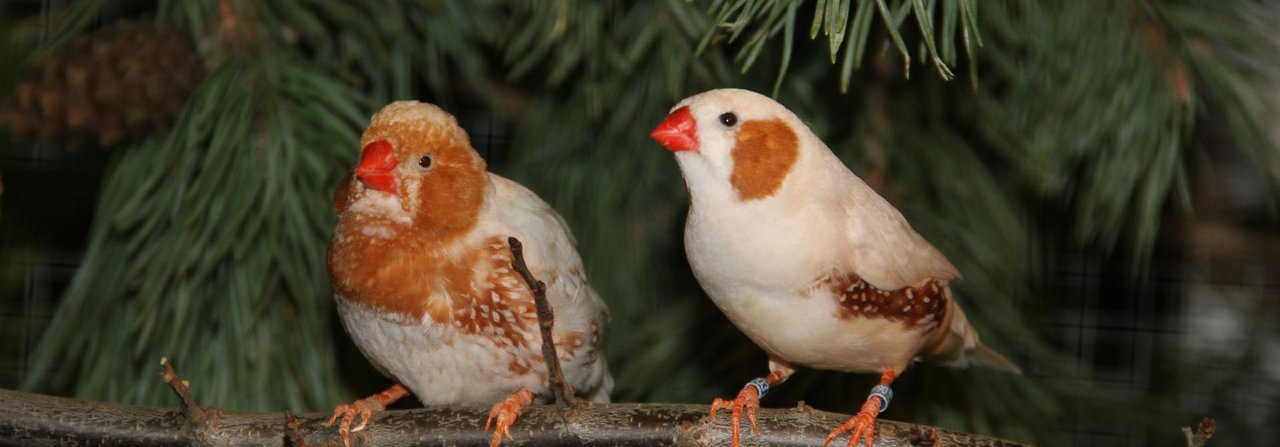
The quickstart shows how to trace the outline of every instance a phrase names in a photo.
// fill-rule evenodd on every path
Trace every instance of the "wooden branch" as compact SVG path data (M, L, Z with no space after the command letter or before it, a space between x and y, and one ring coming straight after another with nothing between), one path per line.
M302 433L302 426L300 420L290 411L285 411L284 415L285 419L285 447L310 447Z
M196 402L189 392L190 386L189 382L181 379L170 361L167 357L162 357L161 364L163 371L162 375L163 379L173 390L177 394L183 405L182 408L189 421L197 428L207 425L208 418L204 411Z
M0 389L0 445L45 446L78 445L180 446L192 445L285 446L286 426L282 413L219 412L204 429L193 431L180 410L92 402ZM531 405L512 428L513 441L504 441L503 446L576 446L637 445L678 446L729 445L728 413L710 422L706 420L708 405L665 404L591 404L568 414L550 405ZM376 412L365 430L351 434L352 446L386 445L407 446L486 445L491 435L481 430L489 409L484 407L437 407L420 409ZM759 410L758 417L761 435L752 434L748 426L742 438L742 446L819 446L830 429L848 419L848 415L793 408ZM877 421L876 447L932 446L937 447L975 447L1020 446L1014 443L936 428L889 421ZM322 426L328 414L299 414L292 445L341 446L336 428ZM831 445L845 445L845 436Z
M542 337L542 353L547 365L549 386L555 398L556 405L563 410L579 406L572 387L566 381L560 365L558 354L554 343L553 334L554 314L545 295L545 284L535 278L528 268L524 260L521 242L516 237L509 237L508 241L513 257L512 266L515 271L519 273L530 288L535 300L539 325Z
M0 446L120 445L125 446L337 446L344 445L337 428L323 426L330 414L240 413L199 406L190 393L190 384L182 379L167 358L161 360L164 381L175 391L182 405L178 410L99 403L0 389ZM663 445L684 446L727 445L730 436L729 415L708 421L708 405L663 404L577 404L558 393L556 406L536 405L526 408L511 432L515 439L503 443L509 446L564 446ZM424 409L375 412L364 430L350 434L351 445L441 446L446 445L486 445L491 436L483 429L489 407L434 407ZM850 416L817 411L803 405L792 409L760 409L757 416L761 434L746 431L742 444L746 446L819 446L829 431ZM937 428L877 420L876 446L992 447L1020 445L997 439L963 434ZM553 389L572 397L572 389L565 384L551 338L552 316L545 295L545 285L532 276L525 264L519 240L510 238L514 266L534 290ZM837 446L847 443L847 435L836 440Z

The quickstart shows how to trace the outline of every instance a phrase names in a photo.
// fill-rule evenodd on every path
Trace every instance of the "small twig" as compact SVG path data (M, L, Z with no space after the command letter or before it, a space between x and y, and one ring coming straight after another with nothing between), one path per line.
M537 280L529 270L524 259L521 241L514 237L509 237L508 242L513 255L512 268L521 275L524 280L529 286L533 294L537 311L538 320L543 340L542 347L543 356L547 364L549 379L549 384L557 405L561 410L578 405L573 390L564 378L552 334L554 319L553 311L547 300L545 292L545 284L541 281Z
M178 396L183 404L183 411L187 418L191 422L197 427L202 427L207 424L208 418L204 411L196 402L191 395L189 391L190 386L189 382L182 380L167 357L162 357L161 364L163 371L163 379L173 390Z
M285 411L284 415L285 421L285 440L287 446L298 447L310 447L308 443L306 442L302 433L301 424L298 418L290 411Z
M1216 431L1216 421L1212 418L1208 417L1204 417L1193 432L1190 427L1181 427L1185 436L1188 447L1203 447Z

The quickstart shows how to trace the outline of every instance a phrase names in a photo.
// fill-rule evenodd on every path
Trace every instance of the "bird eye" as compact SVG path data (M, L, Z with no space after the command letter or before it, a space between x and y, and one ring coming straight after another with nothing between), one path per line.
M734 113L730 112L726 112L719 116L719 120L721 124L727 127L733 127L737 122L737 117Z
M418 161L418 165L422 168L425 169L429 168L432 164L432 159L430 155L425 155Z

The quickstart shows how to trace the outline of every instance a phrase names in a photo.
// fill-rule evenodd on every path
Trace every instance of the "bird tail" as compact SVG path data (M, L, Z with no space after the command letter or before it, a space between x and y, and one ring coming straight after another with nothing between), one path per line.
M965 354L972 359L973 363L987 367L1001 370L1021 375L1022 372L1019 366L1015 363L989 347L979 342L973 349Z
M949 307L934 336L921 350L921 358L954 367L966 367L970 365L980 365L1021 375L1021 369L1012 361L981 342L975 329L969 324L965 315L947 290Z

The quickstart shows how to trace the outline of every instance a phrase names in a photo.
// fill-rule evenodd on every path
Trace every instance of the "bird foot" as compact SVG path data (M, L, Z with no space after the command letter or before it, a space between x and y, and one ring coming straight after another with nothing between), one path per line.
M825 447L845 432L851 432L847 447L856 447L860 441L865 440L866 447L873 447L873 440L876 417L882 408L878 397L866 400L859 413L832 431L826 438L822 446Z
M734 400L715 399L710 410L710 418L714 419L717 411L723 409L731 409L731 447L740 447L740 427L741 418L744 408L755 434L759 434L756 418L756 411L759 407L759 397L757 387L747 386L742 389Z
M339 432L345 447L350 447L349 437L351 432L358 432L364 429L369 421L373 412L383 410L391 403L408 394L409 390L403 385L398 384L385 391L357 401L350 404L341 404L336 407L331 417L326 421L325 426L330 427L341 418L339 425ZM354 427L350 426L358 415L361 419L359 424Z
M506 398L492 407L485 425L485 431L488 431L491 423L494 427L494 432L489 447L498 447L504 434L508 439L513 439L510 433L510 427L514 423L525 407L532 403L533 393L527 389L521 389Z

